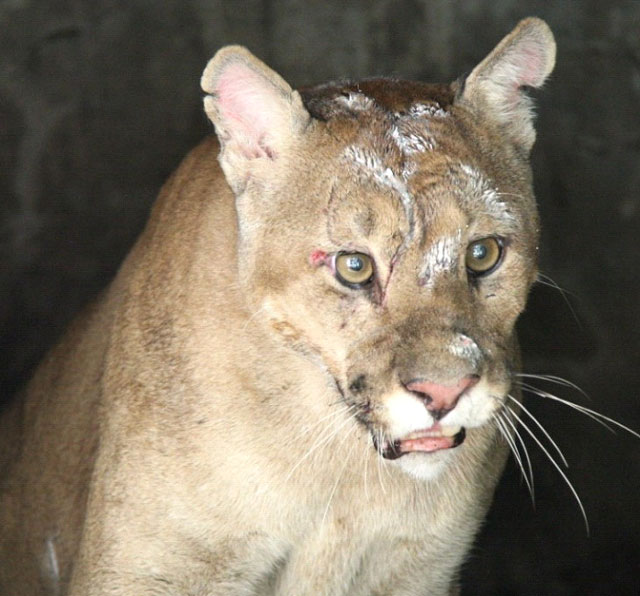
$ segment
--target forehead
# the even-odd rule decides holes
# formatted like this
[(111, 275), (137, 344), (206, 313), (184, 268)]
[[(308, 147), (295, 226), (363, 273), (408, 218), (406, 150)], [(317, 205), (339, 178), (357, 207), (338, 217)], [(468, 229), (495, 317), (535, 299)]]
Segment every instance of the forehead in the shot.
[[(327, 128), (340, 142), (341, 166), (338, 178), (347, 186), (354, 183), (377, 186), (379, 193), (369, 193), (369, 200), (347, 200), (360, 212), (398, 212), (405, 221), (409, 238), (421, 227), (421, 220), (427, 225), (437, 219), (450, 218), (458, 224), (472, 213), (475, 219), (491, 220), (499, 225), (504, 234), (510, 233), (518, 223), (512, 203), (478, 163), (478, 155), (469, 141), (471, 124), (460, 122), (460, 111), (454, 104), (456, 87), (385, 79), (378, 79), (355, 83), (332, 83), (300, 92), (312, 116), (327, 123)], [(396, 201), (382, 199), (381, 194), (395, 195)], [(390, 215), (385, 218), (390, 224), (393, 219)]]

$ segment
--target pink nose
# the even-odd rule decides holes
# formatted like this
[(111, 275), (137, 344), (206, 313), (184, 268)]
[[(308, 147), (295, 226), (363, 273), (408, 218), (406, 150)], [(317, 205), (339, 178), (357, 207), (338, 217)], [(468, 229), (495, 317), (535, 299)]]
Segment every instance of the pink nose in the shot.
[(408, 390), (414, 393), (423, 400), (430, 413), (438, 420), (454, 408), (461, 396), (478, 382), (480, 377), (477, 375), (467, 375), (461, 379), (454, 385), (444, 385), (427, 381), (417, 380), (409, 382), (406, 386)]

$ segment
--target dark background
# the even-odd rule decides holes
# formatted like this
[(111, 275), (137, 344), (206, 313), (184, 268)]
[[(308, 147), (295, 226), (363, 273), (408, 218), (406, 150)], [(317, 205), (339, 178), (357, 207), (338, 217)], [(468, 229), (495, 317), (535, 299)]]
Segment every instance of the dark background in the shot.
[[(202, 113), (199, 77), (207, 60), (220, 45), (242, 42), (296, 86), (346, 76), (396, 75), (426, 80), (450, 80), (471, 69), (522, 17), (534, 14), (546, 19), (558, 37), (558, 64), (551, 81), (537, 96), (539, 140), (534, 151), (537, 191), (543, 222), (541, 270), (571, 294), (537, 285), (521, 325), (527, 371), (567, 377), (589, 393), (590, 402), (573, 390), (557, 388), (557, 395), (594, 408), (640, 431), (639, 381), (640, 297), (640, 2), (629, 0), (562, 1), (506, 0), (444, 1), (426, 0), (246, 0), (3, 0), (0, 5), (0, 393), (6, 402), (78, 309), (110, 279), (144, 223), (158, 188), (188, 150), (211, 129)], [(532, 395), (527, 404), (562, 447), (570, 464), (568, 474), (586, 508), (591, 526), (590, 538), (570, 490), (538, 447), (529, 441), (536, 482), (535, 508), (513, 462), (509, 464), (484, 531), (465, 570), (465, 595), (640, 595), (640, 441), (624, 433), (613, 434), (583, 416), (559, 404)]]

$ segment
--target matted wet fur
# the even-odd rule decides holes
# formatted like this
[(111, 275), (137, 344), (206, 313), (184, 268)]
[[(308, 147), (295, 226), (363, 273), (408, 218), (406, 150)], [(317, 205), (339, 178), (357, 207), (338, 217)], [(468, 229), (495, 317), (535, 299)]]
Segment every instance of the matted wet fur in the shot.
[(148, 225), (107, 291), (82, 315), (42, 364), (24, 394), (3, 417), (1, 594), (96, 596), (263, 594), (300, 596), (456, 594), (458, 571), (487, 510), (507, 453), (498, 422), (519, 365), (514, 325), (536, 276), (538, 225), (528, 158), (534, 137), (530, 104), (522, 89), (542, 85), (556, 59), (553, 36), (543, 21), (527, 18), (463, 81), (441, 86), (387, 79), (330, 84), (297, 92), (242, 47), (225, 47), (211, 60), (202, 77), (206, 110), (221, 143), (209, 138), (194, 150), (162, 189)]

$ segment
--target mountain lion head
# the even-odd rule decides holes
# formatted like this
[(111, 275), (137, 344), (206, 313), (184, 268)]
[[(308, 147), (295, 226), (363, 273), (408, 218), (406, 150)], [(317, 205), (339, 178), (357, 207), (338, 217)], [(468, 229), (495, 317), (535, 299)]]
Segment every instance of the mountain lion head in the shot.
[(531, 109), (523, 87), (540, 87), (554, 66), (555, 48), (550, 32), (537, 21), (525, 21), (464, 80), (445, 86), (383, 79), (337, 83), (296, 91), (243, 48), (227, 47), (210, 62), (202, 78), (206, 112), (215, 126), (222, 145), (220, 160), (235, 197), (239, 226), (239, 263), (241, 283), (257, 321), (326, 371), (372, 446), (384, 458), (413, 475), (432, 479), (456, 455), (459, 444), (496, 431), (492, 421), (507, 400), (519, 354), (513, 328), (536, 276), (538, 224), (528, 160), (534, 137)]

